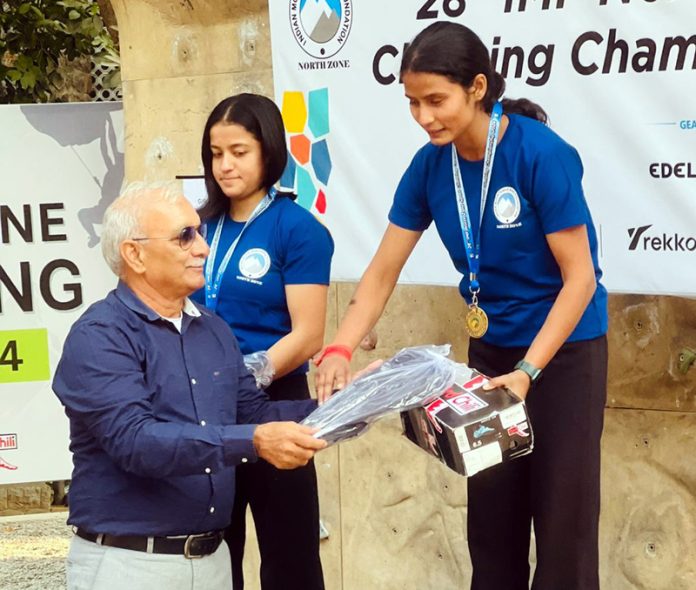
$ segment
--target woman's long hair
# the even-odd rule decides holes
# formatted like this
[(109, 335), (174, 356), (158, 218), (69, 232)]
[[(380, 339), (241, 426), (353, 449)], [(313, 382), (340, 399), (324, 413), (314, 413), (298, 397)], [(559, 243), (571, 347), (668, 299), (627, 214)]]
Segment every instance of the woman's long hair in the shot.
[(259, 94), (243, 93), (226, 98), (217, 105), (209, 115), (204, 130), (201, 145), (201, 154), (208, 200), (198, 212), (203, 222), (218, 216), (229, 209), (229, 198), (223, 193), (214, 177), (212, 167), (212, 153), (210, 145), (210, 134), (212, 127), (219, 123), (240, 125), (256, 138), (261, 144), (263, 166), (262, 185), (265, 190), (269, 190), (280, 178), (286, 166), (288, 157), (282, 116), (276, 104), (268, 98)]
[[(400, 77), (409, 72), (418, 73), (429, 73), (442, 75), (468, 89), (478, 74), (483, 74), (487, 80), (487, 91), (481, 102), (483, 108), (488, 114), (505, 91), (505, 80), (493, 67), (487, 49), (479, 37), (469, 28), (461, 24), (450, 22), (437, 22), (428, 26), (415, 37), (404, 53), (400, 69)], [(541, 106), (527, 99), (502, 99), (504, 112), (523, 115), (547, 123), (548, 115)]]

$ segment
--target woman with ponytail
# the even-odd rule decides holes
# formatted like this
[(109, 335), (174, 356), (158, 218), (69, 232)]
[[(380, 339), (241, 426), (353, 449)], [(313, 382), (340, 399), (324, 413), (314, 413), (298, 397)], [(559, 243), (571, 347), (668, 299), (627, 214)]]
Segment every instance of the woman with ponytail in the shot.
[(456, 23), (437, 22), (418, 34), (403, 55), (400, 74), (413, 118), (428, 133), (429, 142), (417, 152), (398, 185), (383, 240), (363, 276), (332, 344), (318, 355), (317, 390), (320, 401), (349, 381), (351, 352), (379, 318), (403, 267), (423, 232), (433, 221), (462, 279), (458, 288), (469, 306), (461, 325), (470, 334), (469, 365), (492, 378), (488, 387), (506, 386), (527, 403), (536, 438), (533, 454), (489, 469), (468, 480), (468, 542), (473, 567), (472, 590), (516, 590), (529, 588), (529, 548), (532, 524), (535, 532), (537, 561), (533, 584), (535, 590), (598, 590), (598, 542), (600, 446), (606, 390), (607, 352), (607, 298), (597, 260), (597, 236), (582, 190), (583, 166), (577, 151), (548, 127), (545, 110), (528, 100), (500, 100), (506, 86), (502, 77), (493, 70), (486, 47), (471, 29)]

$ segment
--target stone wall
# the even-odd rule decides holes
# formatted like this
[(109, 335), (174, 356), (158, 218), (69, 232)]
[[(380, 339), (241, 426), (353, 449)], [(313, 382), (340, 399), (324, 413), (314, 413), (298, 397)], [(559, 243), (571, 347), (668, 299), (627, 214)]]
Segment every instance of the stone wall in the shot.
[[(696, 345), (696, 301), (664, 297), (612, 296), (610, 303), (610, 382), (603, 447), (603, 509), (601, 527), (601, 576), (605, 590), (696, 589), (696, 462), (692, 461), (691, 443), (696, 441), (696, 368), (683, 375), (678, 368), (682, 348)], [(222, 97), (246, 90), (273, 96), (267, 1), (259, 0), (112, 0), (120, 32), (126, 125), (126, 169), (128, 179), (158, 179), (199, 172), (200, 135), (207, 113)], [(466, 549), (466, 493), (463, 479), (420, 452), (400, 437), (398, 423), (392, 419), (376, 426), (362, 438), (321, 453), (316, 459), (321, 487), (321, 513), (331, 536), (321, 545), (328, 590), (462, 588), (469, 582), (470, 570)], [(399, 286), (377, 328), (379, 343), (375, 352), (357, 354), (355, 365), (360, 366), (370, 358), (383, 357), (406, 345), (453, 341), (456, 358), (466, 358), (466, 342), (459, 336), (463, 306), (454, 288)], [(331, 336), (355, 286), (341, 282), (331, 286), (327, 340)], [(257, 556), (251, 555), (248, 565), (250, 587), (258, 587), (254, 580)]]
[(52, 509), (53, 491), (50, 485), (46, 483), (31, 483), (29, 484), (22, 484), (0, 485), (0, 516), (12, 516), (26, 514), (47, 512)]

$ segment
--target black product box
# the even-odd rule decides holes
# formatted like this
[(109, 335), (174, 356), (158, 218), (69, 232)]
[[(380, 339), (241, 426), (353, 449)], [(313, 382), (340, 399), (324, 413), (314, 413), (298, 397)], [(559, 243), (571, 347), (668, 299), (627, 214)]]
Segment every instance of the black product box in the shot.
[(533, 448), (533, 433), (525, 403), (505, 388), (498, 388), (488, 391), (482, 389), (488, 378), (460, 363), (454, 385), (434, 401), (422, 407), (400, 413), (404, 432), (408, 439), (462, 475), (471, 476), (482, 470), (505, 461), (530, 453)]

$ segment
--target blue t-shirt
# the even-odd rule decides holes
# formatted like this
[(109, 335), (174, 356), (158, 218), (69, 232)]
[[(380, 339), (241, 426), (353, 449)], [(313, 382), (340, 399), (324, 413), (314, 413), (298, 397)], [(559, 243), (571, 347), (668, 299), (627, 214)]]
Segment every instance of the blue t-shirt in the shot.
[[(221, 282), (216, 312), (230, 325), (244, 354), (268, 349), (291, 331), (291, 320), (286, 300), (285, 286), (293, 284), (330, 284), (330, 265), (334, 247), (329, 231), (309, 212), (287, 197), (279, 195), (267, 209), (249, 225), (242, 235), (229, 262)], [(217, 276), (218, 269), (226, 253), (246, 223), (234, 221), (225, 213), (225, 220), (213, 268), (213, 276)], [(212, 240), (218, 220), (208, 222), (208, 242)], [(205, 305), (205, 291), (200, 289), (191, 298)], [(299, 374), (307, 372), (309, 364), (305, 363), (289, 374)]]
[[(539, 331), (563, 284), (561, 273), (546, 240), (546, 235), (575, 226), (586, 225), (597, 283), (595, 294), (568, 341), (588, 340), (605, 334), (607, 329), (607, 294), (600, 281), (602, 274), (598, 264), (596, 231), (582, 190), (583, 167), (578, 152), (545, 125), (533, 119), (517, 115), (509, 115), (509, 125), (497, 148), (482, 226), (479, 280), (480, 286), (479, 305), (489, 316), (489, 328), (482, 340), (498, 346), (528, 346)], [(405, 229), (423, 231), (434, 221), (438, 232), (457, 270), (464, 275), (458, 287), (463, 297), (470, 302), (468, 265), (457, 206), (452, 172), (451, 147), (427, 144), (418, 151), (400, 181), (389, 216), (390, 222)], [(475, 235), (478, 231), (483, 161), (468, 161), (459, 157), (459, 163)]]

